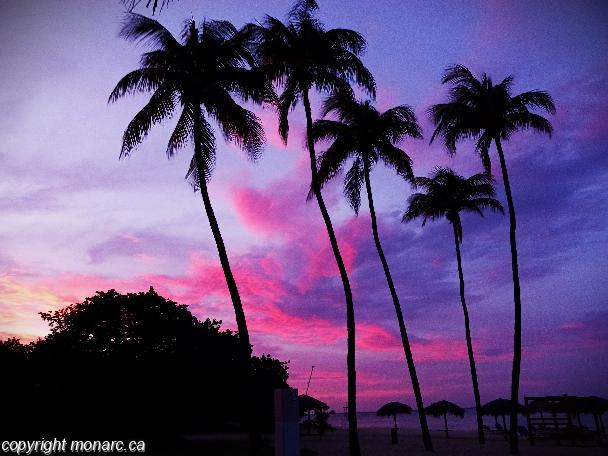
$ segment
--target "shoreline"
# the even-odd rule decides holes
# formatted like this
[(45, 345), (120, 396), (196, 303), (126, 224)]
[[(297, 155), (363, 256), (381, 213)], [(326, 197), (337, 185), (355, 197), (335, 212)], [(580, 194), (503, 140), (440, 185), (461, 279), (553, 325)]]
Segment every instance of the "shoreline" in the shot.
[[(470, 456), (493, 455), (509, 455), (509, 446), (503, 434), (486, 433), (486, 442), (483, 446), (477, 442), (477, 433), (473, 431), (463, 431), (455, 430), (450, 432), (450, 436), (447, 440), (442, 430), (431, 429), (435, 454), (440, 455)], [(399, 444), (391, 445), (390, 434), (390, 428), (359, 428), (359, 435), (362, 454), (367, 456), (426, 455), (430, 454), (424, 450), (420, 433), (412, 429), (399, 429)], [(321, 439), (315, 435), (308, 435), (301, 433), (300, 442), (303, 456), (348, 456), (348, 432), (342, 428), (328, 433)], [(532, 447), (527, 439), (520, 439), (520, 455), (563, 456), (574, 454), (597, 456), (606, 454), (606, 447), (572, 446), (563, 444), (559, 446), (553, 441), (538, 441)]]

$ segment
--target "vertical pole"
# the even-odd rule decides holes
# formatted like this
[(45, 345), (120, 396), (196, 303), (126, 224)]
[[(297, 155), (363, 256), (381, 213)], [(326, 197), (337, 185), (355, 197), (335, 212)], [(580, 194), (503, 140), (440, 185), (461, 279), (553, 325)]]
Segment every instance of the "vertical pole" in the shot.
[(305, 395), (308, 395), (308, 392), (312, 376), (314, 369), (314, 367), (316, 366), (312, 365), (311, 370), (309, 377), (307, 386), (306, 390)]

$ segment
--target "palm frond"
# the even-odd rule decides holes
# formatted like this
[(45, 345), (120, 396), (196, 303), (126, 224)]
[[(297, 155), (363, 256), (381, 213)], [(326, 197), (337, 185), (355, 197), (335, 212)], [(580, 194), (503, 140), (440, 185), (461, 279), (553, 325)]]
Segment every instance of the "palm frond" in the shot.
[(340, 49), (345, 49), (356, 55), (364, 53), (366, 49), (366, 41), (360, 33), (349, 29), (335, 28), (337, 29), (331, 29), (326, 32), (326, 37), (332, 44)]
[(505, 213), (502, 205), (497, 199), (490, 197), (483, 198), (476, 198), (471, 200), (471, 205), (477, 208), (482, 209), (489, 209), (495, 212), (499, 212), (503, 214)]
[(551, 114), (555, 114), (556, 108), (552, 98), (550, 94), (544, 91), (535, 90), (533, 91), (524, 92), (512, 98), (510, 104), (511, 108), (519, 111), (525, 108), (536, 108), (541, 109)]
[(491, 144), (494, 139), (489, 132), (483, 132), (476, 143), (476, 150), (480, 157), (484, 168), (487, 174), (491, 173), (491, 160), (490, 156), (489, 151)]
[[(132, 11), (136, 7), (145, 0), (120, 0), (126, 7), (128, 11)], [(146, 4), (145, 7), (148, 8), (152, 5), (152, 14), (155, 15), (156, 11), (159, 6), (159, 0), (146, 0)], [(160, 7), (159, 11), (162, 11), (163, 8), (169, 4), (173, 0), (160, 0)]]
[(347, 114), (355, 109), (357, 105), (357, 102), (354, 96), (351, 86), (346, 86), (344, 90), (336, 90), (324, 99), (320, 113), (321, 117), (325, 117), (334, 112), (340, 120), (344, 120)]
[(341, 172), (342, 168), (353, 152), (353, 151), (346, 142), (337, 140), (332, 143), (328, 149), (320, 154), (318, 158), (318, 170), (317, 177), (319, 188), (321, 188)]
[(422, 131), (419, 125), (415, 114), (412, 108), (407, 105), (401, 105), (389, 109), (380, 115), (379, 118), (383, 128), (391, 142), (396, 143), (407, 137), (419, 139), (422, 138)]
[(210, 40), (224, 44), (228, 42), (236, 36), (238, 32), (237, 28), (229, 21), (225, 20), (204, 20), (200, 28), (201, 30), (199, 39), (204, 42)]
[(493, 186), (495, 181), (494, 177), (490, 174), (485, 172), (475, 174), (466, 179), (466, 186), (471, 189), (482, 188), (482, 193), (486, 194), (489, 196), (494, 196), (494, 190)]
[(194, 117), (196, 108), (190, 103), (189, 103), (184, 106), (175, 128), (169, 140), (166, 151), (167, 158), (171, 158), (177, 151), (185, 146), (193, 135), (194, 123)]
[(364, 180), (364, 176), (363, 161), (358, 157), (353, 163), (351, 167), (344, 177), (344, 195), (349, 204), (357, 215), (361, 204), (361, 190)]
[(257, 160), (261, 155), (265, 141), (265, 136), (263, 127), (260, 119), (252, 112), (244, 108), (238, 104), (226, 93), (216, 91), (213, 95), (213, 101), (210, 96), (206, 101), (205, 107), (207, 111), (216, 121), (226, 141), (234, 143), (245, 151), (251, 160)]
[(412, 221), (418, 218), (423, 218), (422, 226), (425, 226), (428, 218), (432, 216), (432, 205), (429, 204), (429, 198), (427, 194), (421, 193), (413, 193), (408, 199), (408, 206), (402, 217), (402, 222), (407, 222)]
[(130, 72), (121, 79), (112, 91), (108, 99), (108, 103), (113, 103), (123, 96), (140, 92), (149, 92), (154, 91), (164, 82), (166, 75), (164, 70), (152, 68), (141, 68)]
[(472, 90), (478, 90), (481, 85), (480, 81), (476, 78), (468, 68), (462, 65), (454, 65), (447, 68), (446, 69), (442, 78), (442, 84), (452, 83), (456, 85), (462, 85)]
[(124, 14), (123, 24), (118, 36), (130, 41), (136, 41), (151, 47), (160, 47), (164, 49), (171, 49), (178, 48), (180, 45), (173, 35), (163, 26), (158, 21), (136, 13), (129, 12)]
[[(553, 130), (551, 123), (541, 115), (529, 112), (523, 112), (507, 116), (507, 126), (511, 126), (515, 129), (530, 129), (547, 134), (547, 135), (552, 136)], [(507, 135), (503, 135), (503, 139), (507, 137)], [(511, 128), (507, 129), (510, 133)]]
[(288, 14), (288, 19), (292, 22), (300, 21), (305, 16), (309, 16), (315, 12), (318, 8), (318, 4), (316, 0), (296, 0), (296, 1), (290, 10)]
[(159, 123), (168, 118), (173, 114), (176, 100), (173, 87), (169, 86), (161, 86), (152, 96), (150, 100), (135, 116), (128, 125), (123, 135), (123, 140), (120, 154), (120, 158), (128, 156), (135, 147), (140, 144), (147, 135), (153, 125)]
[(192, 112), (193, 121), (195, 121), (196, 126), (193, 130), (193, 137), (195, 144), (195, 153), (192, 158), (189, 169), (185, 177), (196, 191), (200, 186), (202, 176), (206, 181), (209, 181), (215, 166), (216, 155), (215, 138), (213, 130), (210, 124), (208, 123), (199, 107)]
[(289, 129), (289, 123), (288, 118), (289, 112), (295, 108), (301, 96), (301, 92), (297, 83), (295, 80), (290, 80), (279, 98), (277, 109), (279, 116), (279, 133), (284, 143), (287, 144)]
[(373, 75), (356, 54), (351, 52), (341, 52), (337, 60), (334, 65), (335, 72), (342, 78), (351, 81), (353, 81), (373, 99), (376, 97), (376, 84)]
[(406, 180), (410, 182), (413, 182), (415, 178), (412, 167), (412, 160), (406, 152), (398, 147), (388, 142), (384, 142), (376, 146), (377, 153), (379, 157), (385, 165), (394, 170), (398, 174)]
[(476, 121), (476, 116), (474, 110), (469, 106), (453, 102), (452, 103), (438, 104), (431, 107), (429, 111), (430, 116), (436, 127), (431, 137), (430, 144), (434, 141), (436, 137), (442, 136), (446, 147), (449, 153), (452, 154), (456, 152), (456, 144), (459, 140), (464, 139), (473, 138), (479, 134), (480, 127)]
[(335, 140), (342, 135), (348, 135), (348, 126), (341, 122), (332, 120), (320, 119), (314, 122), (311, 131), (311, 135), (314, 141), (316, 142), (320, 141)]

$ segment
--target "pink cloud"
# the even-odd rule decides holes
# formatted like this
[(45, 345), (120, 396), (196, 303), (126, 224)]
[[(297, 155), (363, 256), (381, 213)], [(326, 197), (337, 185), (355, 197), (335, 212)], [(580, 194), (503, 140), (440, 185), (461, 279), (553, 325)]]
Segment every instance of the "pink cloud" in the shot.
[(357, 324), (357, 345), (367, 350), (377, 352), (397, 352), (402, 351), (402, 347), (400, 339), (383, 327), (376, 325), (362, 322)]
[(585, 327), (584, 323), (576, 321), (567, 321), (569, 322), (565, 322), (559, 326), (560, 329), (567, 330), (577, 330), (585, 328)]

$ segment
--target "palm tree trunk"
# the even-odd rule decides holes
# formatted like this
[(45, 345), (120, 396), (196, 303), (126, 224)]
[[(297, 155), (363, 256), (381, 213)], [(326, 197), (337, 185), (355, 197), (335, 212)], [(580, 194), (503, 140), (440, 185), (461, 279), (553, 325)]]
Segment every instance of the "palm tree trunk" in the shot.
[(514, 291), (514, 304), (515, 308), (514, 323), (514, 343), (512, 373), (511, 396), (510, 431), (510, 454), (518, 454), (518, 442), (517, 427), (519, 386), (521, 366), (521, 305), (520, 288), (516, 239), (516, 221), (515, 210), (512, 196), (507, 167), (500, 139), (497, 135), (495, 140), (499, 157), (509, 212), (510, 228), (510, 239), (512, 262), (512, 268)]
[(321, 193), (317, 173), (318, 175), (316, 156), (312, 134), (312, 114), (308, 91), (306, 89), (303, 94), (303, 102), (306, 114), (307, 130), (307, 141), (310, 159), (312, 187), (325, 223), (333, 253), (337, 263), (345, 294), (347, 317), (347, 356), (348, 400), (349, 446), (351, 456), (361, 456), (358, 432), (356, 409), (356, 381), (355, 344), (355, 327), (354, 306), (351, 288), (344, 262), (340, 252), (337, 240), (329, 214)]
[(422, 397), (409, 340), (399, 300), (390, 271), (389, 266), (383, 251), (379, 237), (376, 217), (372, 194), (371, 183), (369, 173), (369, 167), (366, 159), (364, 156), (364, 170), (365, 180), (372, 225), (372, 230), (375, 243), (385, 274), (394, 305), (398, 321), (403, 346), (415, 397), (420, 424), (422, 432), (423, 443), (426, 451), (433, 451), (433, 447), (424, 409)]
[(447, 413), (445, 413), (443, 414), (444, 418), (444, 426), (446, 438), (449, 438), (448, 428), (447, 419)]
[[(229, 292), (234, 308), (239, 337), (245, 359), (251, 359), (251, 349), (249, 335), (246, 320), (240, 295), (231, 268), (225, 246), (213, 208), (211, 203), (204, 171), (202, 164), (201, 151), (199, 150), (198, 141), (195, 141), (195, 156), (199, 180), (199, 184), (204, 206), (215, 242)], [(194, 130), (196, 135), (198, 129), (195, 121)]]
[(240, 296), (231, 268), (217, 220), (210, 202), (207, 185), (203, 174), (199, 183), (206, 212), (216, 244), (221, 264), (234, 308), (239, 337), (242, 347), (246, 359), (251, 357), (251, 348), (246, 320)]
[(476, 413), (478, 432), (478, 440), (480, 444), (485, 443), (485, 439), (483, 427), (483, 420), (481, 410), (481, 406), (477, 375), (471, 338), (469, 317), (465, 297), (465, 289), (463, 273), (458, 231), (455, 223), (452, 223), (454, 232), (459, 277), (460, 287), (460, 297), (464, 315), (465, 325), (465, 331), (467, 346), (474, 396), (476, 409)]
[[(254, 396), (251, 391), (251, 347), (247, 325), (241, 298), (231, 268), (220, 228), (211, 203), (204, 171), (199, 141), (195, 140), (195, 158), (199, 180), (199, 185), (206, 213), (216, 245), (221, 264), (234, 309), (242, 355), (242, 368), (245, 381), (245, 387), (242, 391), (242, 399), (241, 403), (245, 405), (243, 420), (249, 435), (251, 454), (255, 454), (259, 435), (253, 428), (255, 423), (253, 405), (251, 401)], [(194, 135), (199, 135), (201, 130), (200, 121), (195, 114), (194, 119)]]

